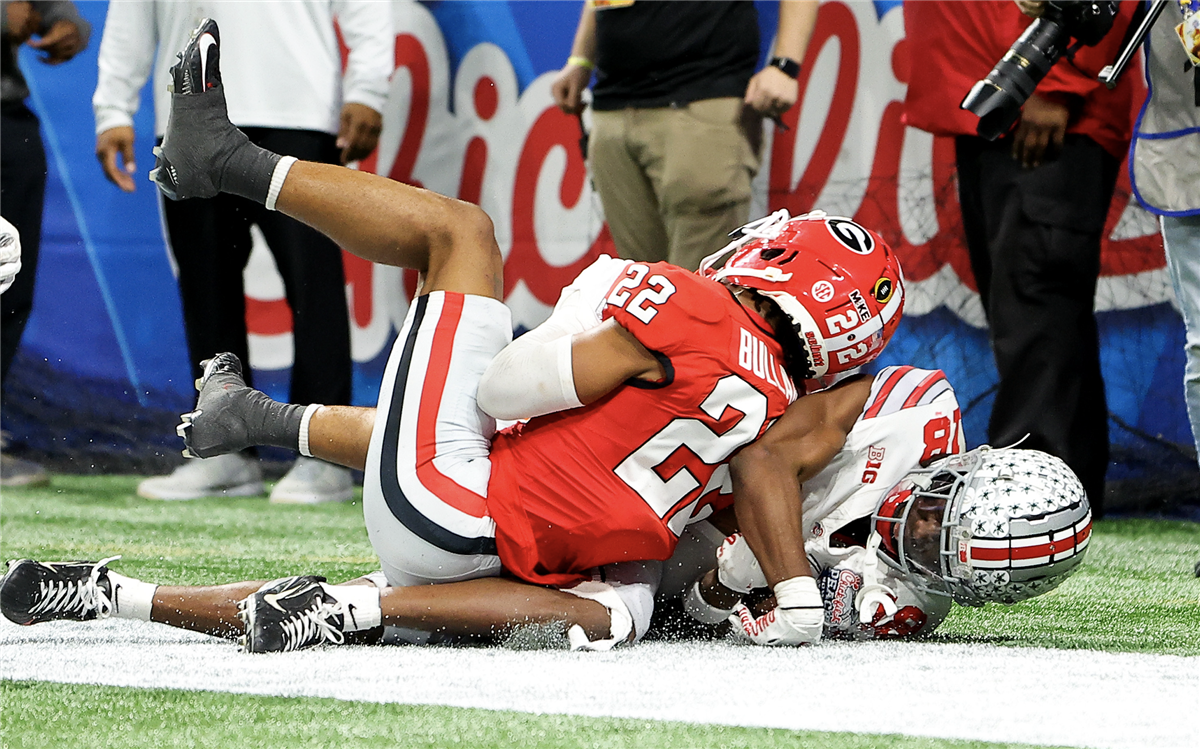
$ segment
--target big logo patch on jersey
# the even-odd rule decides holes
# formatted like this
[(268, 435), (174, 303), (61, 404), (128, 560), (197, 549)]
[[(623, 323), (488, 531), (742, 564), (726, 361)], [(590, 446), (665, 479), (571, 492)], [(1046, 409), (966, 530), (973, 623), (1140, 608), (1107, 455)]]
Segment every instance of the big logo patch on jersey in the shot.
[(825, 223), (832, 236), (841, 244), (853, 252), (863, 255), (871, 254), (875, 247), (875, 241), (871, 234), (863, 227), (849, 219), (841, 218), (828, 218)]

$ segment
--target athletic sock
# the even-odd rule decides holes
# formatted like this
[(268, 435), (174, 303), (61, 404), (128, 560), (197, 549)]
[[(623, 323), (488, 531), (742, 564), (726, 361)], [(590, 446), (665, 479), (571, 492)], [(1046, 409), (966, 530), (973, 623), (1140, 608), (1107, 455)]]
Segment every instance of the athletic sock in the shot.
[(304, 416), (309, 407), (295, 404), (281, 403), (272, 399), (260, 391), (247, 388), (245, 392), (247, 406), (243, 414), (250, 443), (254, 445), (266, 445), (296, 450), (300, 447), (301, 426), (304, 421)]
[(382, 617), (379, 588), (373, 585), (343, 585), (337, 586), (322, 584), (324, 589), (343, 606), (344, 618), (343, 631), (350, 632), (374, 628), (381, 625)]
[(109, 570), (107, 574), (110, 585), (110, 596), (112, 604), (111, 616), (115, 618), (132, 619), (150, 622), (153, 599), (158, 586), (118, 574)]

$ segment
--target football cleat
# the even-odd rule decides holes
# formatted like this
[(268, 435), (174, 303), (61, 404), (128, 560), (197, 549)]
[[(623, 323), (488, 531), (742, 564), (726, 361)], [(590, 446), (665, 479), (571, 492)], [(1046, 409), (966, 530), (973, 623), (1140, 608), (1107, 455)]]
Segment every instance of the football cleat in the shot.
[(84, 621), (107, 618), (113, 610), (113, 593), (106, 564), (120, 558), (116, 556), (100, 561), (39, 562), (27, 559), (10, 561), (8, 571), (0, 581), (0, 610), (7, 619), (22, 626), (57, 620)]
[(195, 30), (175, 65), (171, 67), (171, 110), (162, 145), (153, 149), (157, 161), (149, 176), (167, 197), (174, 200), (196, 197), (213, 197), (221, 191), (220, 172), (231, 154), (248, 143), (248, 138), (229, 121), (219, 67), (220, 41), (217, 25), (212, 19), (204, 19)]
[(199, 393), (195, 410), (181, 415), (181, 421), (176, 430), (185, 443), (184, 457), (207, 458), (241, 450), (252, 445), (246, 420), (254, 401), (267, 398), (244, 383), (241, 361), (232, 353), (220, 353), (202, 363), (203, 375), (194, 382)]
[(343, 606), (320, 584), (325, 581), (325, 577), (308, 575), (284, 578), (267, 583), (258, 591), (238, 604), (238, 616), (245, 623), (246, 633), (239, 641), (244, 652), (285, 652), (305, 649), (324, 643), (339, 645), (345, 643)]

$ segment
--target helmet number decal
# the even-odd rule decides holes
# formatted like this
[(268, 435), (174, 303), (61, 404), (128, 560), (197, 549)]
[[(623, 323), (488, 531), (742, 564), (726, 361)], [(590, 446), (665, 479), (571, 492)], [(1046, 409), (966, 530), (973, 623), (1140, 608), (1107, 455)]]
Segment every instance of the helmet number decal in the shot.
[[(626, 269), (625, 276), (614, 285), (606, 300), (608, 304), (620, 308), (625, 308), (628, 313), (646, 325), (658, 314), (657, 306), (666, 302), (676, 291), (675, 285), (664, 276), (656, 274), (646, 279), (649, 269), (647, 265), (634, 263)], [(642, 285), (644, 279), (647, 285), (634, 295), (634, 290)]]
[(847, 364), (855, 360), (863, 358), (868, 354), (870, 349), (867, 342), (861, 342), (849, 348), (836, 351), (836, 356), (838, 360), (839, 364)]
[(841, 244), (853, 252), (863, 255), (871, 254), (875, 247), (875, 241), (870, 232), (860, 225), (851, 220), (843, 218), (828, 218), (825, 222), (828, 229), (833, 237)]
[(847, 310), (842, 313), (835, 313), (827, 317), (825, 321), (830, 335), (836, 335), (846, 330), (850, 330), (858, 325), (859, 321), (854, 310)]
[[(768, 420), (768, 397), (736, 374), (720, 379), (698, 408), (715, 422), (722, 420), (728, 408), (742, 415), (733, 425), (719, 434), (709, 425), (697, 418), (676, 418), (651, 437), (613, 469), (615, 474), (647, 503), (677, 537), (693, 518), (701, 518), (708, 505), (702, 500), (714, 490), (729, 493), (726, 485), (730, 480), (726, 460), (737, 450), (757, 438)], [(700, 475), (708, 477), (704, 486), (687, 465), (675, 469), (675, 474), (664, 477), (659, 470), (684, 446), (707, 467), (716, 467), (710, 471), (696, 470)], [(700, 493), (688, 504), (681, 501), (698, 489)]]

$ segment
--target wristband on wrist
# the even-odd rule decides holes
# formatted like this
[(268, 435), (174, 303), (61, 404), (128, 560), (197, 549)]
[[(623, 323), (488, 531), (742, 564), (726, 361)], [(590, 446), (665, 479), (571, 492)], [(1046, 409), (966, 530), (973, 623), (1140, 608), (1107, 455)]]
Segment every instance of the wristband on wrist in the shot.
[(704, 599), (700, 589), (700, 580), (696, 580), (688, 589), (684, 596), (683, 605), (684, 611), (695, 620), (703, 624), (712, 625), (718, 624), (728, 619), (733, 609), (722, 609), (709, 603)]
[(781, 609), (823, 609), (823, 602), (814, 578), (809, 576), (798, 576), (780, 582), (773, 587), (777, 605)]
[(792, 79), (797, 79), (801, 69), (800, 63), (791, 58), (779, 56), (775, 56), (770, 59), (768, 66), (777, 68)]
[(595, 65), (592, 61), (585, 57), (572, 55), (567, 58), (567, 65), (575, 65), (590, 71), (594, 69)]

